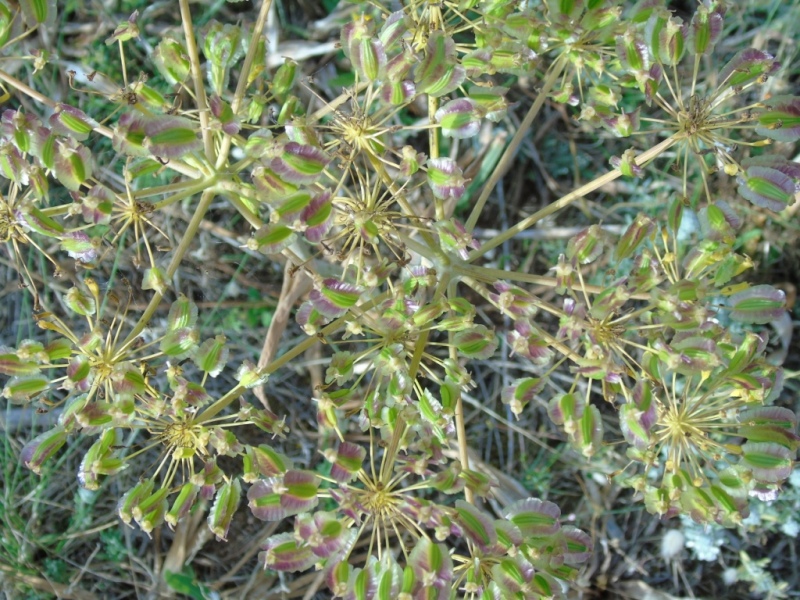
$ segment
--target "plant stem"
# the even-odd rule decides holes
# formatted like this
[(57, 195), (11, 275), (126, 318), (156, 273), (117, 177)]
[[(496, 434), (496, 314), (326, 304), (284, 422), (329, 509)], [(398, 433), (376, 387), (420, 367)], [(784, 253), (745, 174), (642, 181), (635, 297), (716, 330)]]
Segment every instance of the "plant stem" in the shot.
[[(391, 476), (391, 470), (394, 465), (400, 441), (405, 433), (405, 422), (402, 416), (398, 414), (389, 444), (382, 459), (381, 470), (381, 481), (388, 481)], [(430, 330), (423, 330), (418, 337), (415, 344), (414, 353), (410, 362), (408, 372), (409, 377), (412, 381), (415, 379), (427, 342)], [(450, 278), (448, 274), (440, 274), (440, 278), (430, 303), (436, 303), (446, 292), (449, 284)]]
[(247, 89), (249, 81), (249, 76), (258, 48), (257, 42), (261, 35), (265, 26), (271, 6), (273, 0), (262, 0), (258, 16), (254, 26), (247, 52), (239, 77), (231, 106), (233, 113), (237, 114)]
[[(456, 427), (457, 440), (459, 452), (459, 458), (462, 470), (470, 468), (468, 449), (468, 442), (466, 434), (464, 408), (461, 388), (457, 386), (456, 397), (456, 406), (454, 412), (454, 419)], [(448, 330), (449, 354), (450, 358), (454, 361), (458, 360), (457, 352), (454, 342), (454, 338), (455, 332)], [(452, 298), (457, 298), (457, 280), (451, 280), (448, 285), (448, 296)], [(464, 491), (465, 495), (465, 500), (469, 503), (474, 503), (474, 494), (472, 489), (465, 487)]]
[[(557, 350), (563, 355), (568, 357), (577, 363), (582, 358), (549, 334), (533, 322), (532, 324), (536, 331), (549, 345)], [(491, 300), (489, 292), (483, 284), (466, 276), (462, 281), (507, 316), (512, 319), (517, 317), (498, 304)]]
[[(431, 127), (429, 130), (429, 155), (431, 159), (439, 158), (439, 127)], [(432, 125), (435, 121), (435, 114), (438, 109), (438, 98), (429, 95), (428, 100), (428, 107), (429, 121)], [(437, 220), (442, 220), (445, 218), (444, 209), (444, 203), (440, 198), (435, 198), (435, 215)]]
[[(188, 179), (161, 186), (156, 186), (131, 192), (134, 199), (139, 199), (181, 191), (196, 185), (196, 181)], [(213, 183), (213, 179), (202, 179), (210, 185)]]
[[(305, 352), (322, 338), (333, 334), (352, 316), (348, 313), (332, 322), (322, 329), (318, 335), (310, 336), (276, 359), (259, 372), (263, 375), (270, 375), (286, 364)], [(216, 401), (198, 415), (194, 422), (199, 423), (205, 422), (215, 416), (239, 397), (249, 388), (238, 385)], [(390, 297), (390, 292), (384, 292), (375, 298), (363, 304), (356, 307), (359, 311), (369, 310), (380, 304)]]
[(210, 164), (214, 164), (215, 158), (212, 134), (210, 129), (209, 110), (203, 77), (199, 59), (198, 49), (194, 33), (193, 23), (188, 0), (179, 0), (180, 10), (187, 51), (190, 60), (192, 77), (200, 123), (206, 158)]
[[(549, 287), (557, 287), (558, 283), (556, 278), (536, 275), (515, 271), (509, 271), (479, 266), (466, 263), (455, 263), (452, 269), (457, 273), (490, 284), (499, 280), (507, 280), (516, 281)], [(575, 290), (584, 290), (589, 293), (596, 294), (603, 292), (605, 288), (598, 286), (586, 284), (575, 283), (566, 287)], [(652, 297), (645, 293), (631, 295), (631, 299), (648, 300)]]
[[(171, 280), (181, 263), (192, 242), (203, 219), (215, 196), (214, 190), (205, 190), (202, 195), (197, 207), (166, 270), (165, 279)], [(141, 333), (157, 309), (163, 297), (157, 290), (137, 323), (121, 345), (126, 346)]]
[(42, 208), (41, 211), (43, 214), (49, 217), (61, 216), (69, 212), (73, 205), (71, 204), (63, 204), (55, 206)]
[(318, 123), (324, 117), (330, 113), (336, 111), (339, 106), (356, 97), (369, 86), (369, 82), (361, 82), (348, 89), (333, 100), (325, 102), (325, 105), (307, 117), (306, 121), (309, 123)]
[[(615, 169), (576, 189), (557, 200), (485, 243), (477, 250), (473, 250), (467, 259), (468, 263), (482, 256), (492, 249), (500, 245), (505, 241), (512, 238), (520, 232), (531, 227), (544, 218), (567, 206), (576, 200), (585, 196), (622, 175), (620, 169)], [(636, 164), (641, 166), (653, 159), (675, 144), (678, 140), (674, 136), (666, 139), (636, 157)]]
[(250, 210), (235, 192), (230, 192), (227, 196), (228, 199), (241, 216), (255, 229), (259, 229), (264, 224), (262, 220)]
[(228, 172), (232, 174), (237, 174), (245, 169), (255, 162), (255, 159), (251, 157), (246, 157), (232, 164), (228, 169)]
[(505, 174), (514, 158), (518, 148), (548, 96), (550, 91), (557, 81), (564, 67), (566, 60), (560, 56), (553, 65), (534, 103), (509, 144), (495, 169), (486, 183), (465, 225), (467, 231), (472, 231), (488, 199), (498, 182)]
[[(261, 36), (267, 20), (272, 0), (263, 0), (261, 6), (250, 40), (247, 53), (245, 58), (231, 105), (232, 111), (237, 116), (248, 85), (249, 76), (258, 48), (258, 40)], [(231, 135), (226, 134), (223, 138), (218, 158), (216, 164), (216, 169), (220, 170), (227, 160), (233, 138)], [(238, 168), (234, 172), (238, 172)]]
[[(432, 159), (438, 158), (440, 154), (439, 143), (439, 135), (440, 131), (438, 127), (432, 127), (429, 131), (429, 157)], [(439, 29), (443, 25), (439, 8), (431, 3), (428, 7), (428, 11), (429, 31), (434, 31)], [(432, 126), (435, 121), (435, 114), (438, 109), (438, 98), (428, 94), (428, 112), (429, 122)], [(435, 215), (437, 220), (442, 220), (445, 218), (444, 209), (444, 203), (441, 199), (435, 198)]]
[(168, 197), (153, 203), (154, 210), (158, 210), (175, 203), (185, 198), (190, 197), (198, 193), (200, 193), (213, 186), (216, 178), (212, 176), (199, 181), (181, 182), (179, 183), (190, 183), (191, 185), (180, 191)]
[(406, 234), (398, 232), (397, 235), (397, 239), (410, 250), (433, 263), (441, 253), (434, 249), (433, 250), (429, 247), (410, 237)]

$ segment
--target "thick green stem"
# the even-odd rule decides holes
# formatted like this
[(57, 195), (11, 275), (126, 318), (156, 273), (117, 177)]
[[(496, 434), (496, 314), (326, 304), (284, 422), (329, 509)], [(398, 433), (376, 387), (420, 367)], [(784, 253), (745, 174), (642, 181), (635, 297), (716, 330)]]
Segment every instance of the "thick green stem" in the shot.
[(238, 114), (239, 109), (248, 87), (250, 72), (257, 53), (259, 49), (257, 41), (261, 36), (267, 20), (272, 0), (263, 0), (259, 12), (250, 40), (247, 53), (241, 70), (232, 102), (231, 107), (234, 114)]
[(505, 174), (515, 157), (517, 150), (547, 98), (548, 94), (557, 81), (564, 67), (566, 60), (560, 57), (553, 65), (534, 103), (506, 149), (501, 159), (485, 185), (465, 225), (466, 229), (471, 232), (474, 228), (490, 195), (499, 181)]
[[(510, 228), (494, 238), (482, 244), (481, 248), (472, 251), (467, 260), (471, 262), (523, 231), (531, 227), (546, 217), (562, 209), (578, 199), (583, 197), (623, 175), (618, 168), (605, 174), (569, 193)], [(668, 149), (677, 142), (676, 137), (669, 137), (650, 149), (636, 156), (636, 164), (641, 166), (653, 159)]]
[(441, 252), (439, 249), (433, 249), (402, 233), (397, 233), (397, 239), (410, 250), (433, 263), (436, 262)]
[(227, 171), (231, 174), (237, 174), (245, 169), (255, 162), (256, 162), (254, 158), (250, 157), (246, 157), (230, 165)]
[(248, 208), (234, 190), (225, 195), (234, 207), (248, 222), (255, 230), (263, 226), (263, 221)]
[(43, 208), (41, 211), (43, 214), (49, 217), (54, 217), (64, 215), (70, 211), (74, 204), (64, 204), (56, 206)]

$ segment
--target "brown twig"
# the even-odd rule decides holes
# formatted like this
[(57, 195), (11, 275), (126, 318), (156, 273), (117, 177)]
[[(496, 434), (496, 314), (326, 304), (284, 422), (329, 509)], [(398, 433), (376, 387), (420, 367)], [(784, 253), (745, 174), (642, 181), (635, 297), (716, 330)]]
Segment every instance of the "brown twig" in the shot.
[[(257, 366), (260, 371), (271, 362), (276, 354), (279, 342), (287, 326), (292, 309), (296, 302), (311, 289), (311, 279), (303, 272), (299, 270), (293, 274), (294, 265), (287, 260), (284, 270), (283, 283), (280, 296), (267, 332)], [(265, 408), (269, 406), (263, 386), (258, 386), (253, 391)]]

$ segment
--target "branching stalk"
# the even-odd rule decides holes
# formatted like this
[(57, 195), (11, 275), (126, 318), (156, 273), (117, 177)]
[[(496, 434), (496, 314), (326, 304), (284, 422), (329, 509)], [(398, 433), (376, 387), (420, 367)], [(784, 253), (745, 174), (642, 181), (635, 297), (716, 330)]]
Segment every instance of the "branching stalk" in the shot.
[[(195, 237), (202, 221), (215, 196), (213, 190), (206, 190), (202, 195), (200, 200), (179, 244), (166, 270), (165, 278), (170, 281), (176, 272)], [(157, 290), (137, 323), (123, 342), (121, 346), (125, 346), (140, 334), (150, 320), (157, 309), (163, 297)]]
[[(317, 335), (307, 338), (273, 361), (261, 371), (262, 375), (270, 375), (305, 352), (314, 345), (326, 337), (332, 335), (342, 327), (351, 316), (347, 314), (326, 325)], [(248, 388), (238, 385), (199, 414), (195, 421), (199, 423), (205, 422), (217, 415), (245, 392)], [(390, 297), (390, 292), (385, 292), (356, 308), (360, 311), (366, 311), (379, 305)]]
[[(520, 232), (531, 227), (543, 219), (569, 205), (576, 200), (583, 197), (623, 175), (619, 169), (614, 169), (560, 198), (494, 238), (482, 244), (481, 248), (472, 251), (467, 260), (470, 262), (484, 255), (490, 250), (500, 245), (505, 241), (511, 239)], [(636, 158), (637, 165), (641, 166), (647, 163), (667, 150), (678, 141), (675, 137), (669, 137), (650, 149), (640, 154)]]
[(516, 155), (517, 150), (547, 98), (550, 91), (556, 83), (566, 63), (565, 59), (560, 55), (549, 72), (536, 99), (512, 139), (483, 189), (465, 225), (467, 230), (471, 231), (475, 226), (489, 197), (500, 179), (505, 175)]

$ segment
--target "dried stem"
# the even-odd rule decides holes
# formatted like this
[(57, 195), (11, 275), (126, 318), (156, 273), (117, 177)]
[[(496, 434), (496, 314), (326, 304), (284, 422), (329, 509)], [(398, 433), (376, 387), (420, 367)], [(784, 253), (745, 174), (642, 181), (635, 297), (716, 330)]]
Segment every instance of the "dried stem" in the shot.
[[(265, 368), (273, 360), (278, 348), (279, 342), (286, 328), (293, 308), (297, 301), (311, 289), (311, 279), (302, 271), (293, 272), (294, 268), (291, 262), (287, 260), (284, 270), (283, 281), (280, 297), (265, 337), (257, 367), (260, 370)], [(269, 407), (263, 385), (255, 387), (254, 392), (264, 407)]]

